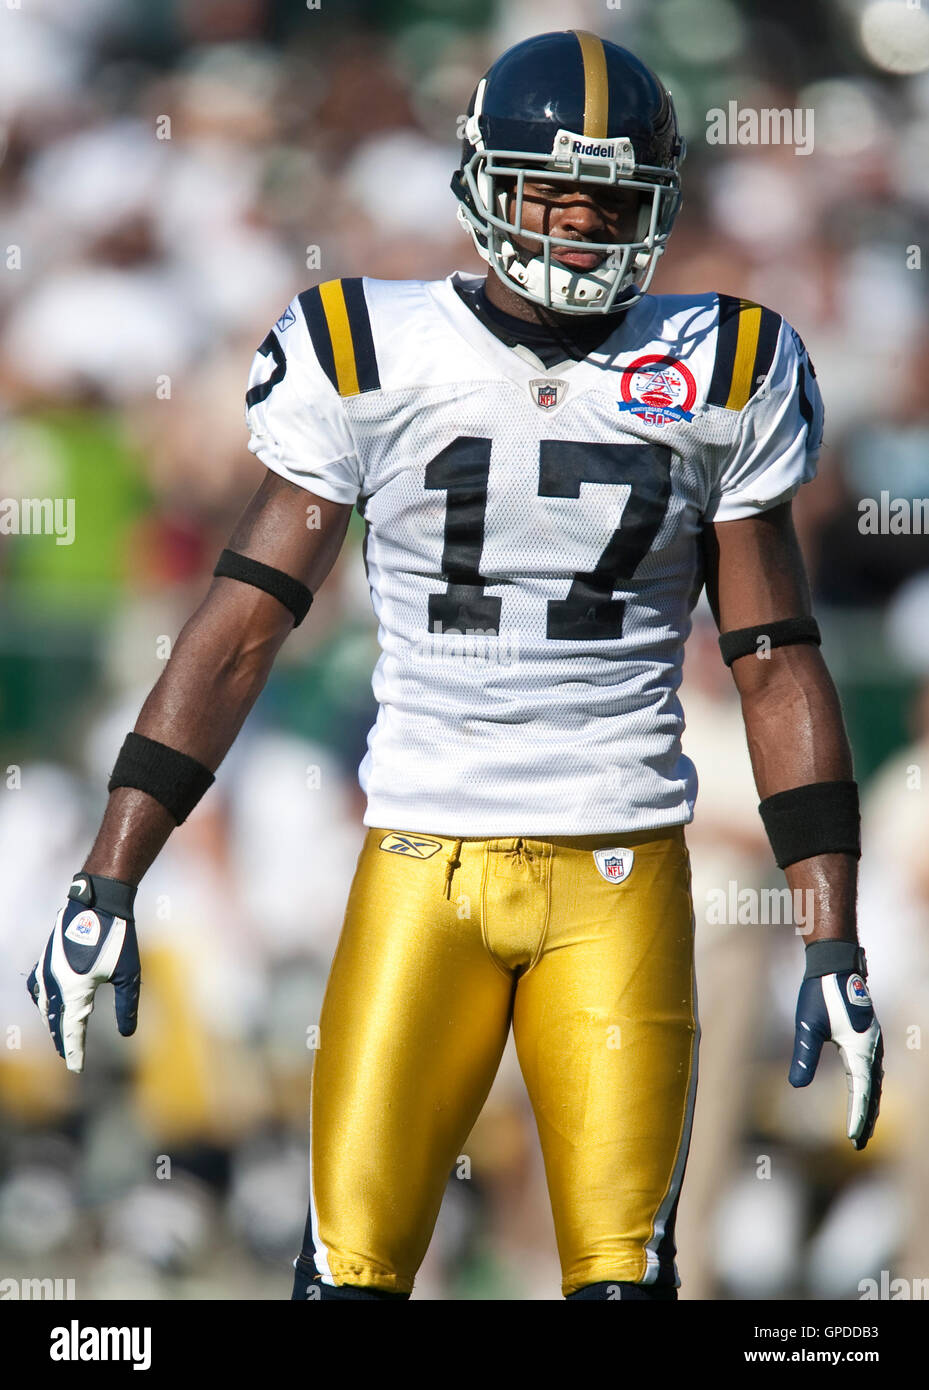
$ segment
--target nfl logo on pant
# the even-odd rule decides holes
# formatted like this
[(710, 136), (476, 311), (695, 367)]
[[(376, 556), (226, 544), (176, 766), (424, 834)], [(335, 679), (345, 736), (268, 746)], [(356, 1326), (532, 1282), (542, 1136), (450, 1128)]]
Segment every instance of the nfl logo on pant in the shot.
[(619, 883), (626, 879), (632, 871), (634, 859), (634, 851), (628, 848), (610, 847), (594, 851), (593, 855), (598, 871), (605, 880), (612, 883)]

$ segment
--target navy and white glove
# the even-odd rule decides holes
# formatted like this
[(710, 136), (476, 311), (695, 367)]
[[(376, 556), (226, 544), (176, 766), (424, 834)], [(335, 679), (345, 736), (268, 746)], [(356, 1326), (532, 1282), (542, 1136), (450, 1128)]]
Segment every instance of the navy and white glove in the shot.
[(83, 1071), (86, 1021), (94, 1007), (94, 995), (99, 984), (108, 981), (114, 984), (117, 1026), (121, 1035), (128, 1036), (135, 1032), (140, 988), (140, 962), (133, 915), (136, 887), (120, 881), (80, 872), (73, 878), (66, 906), (61, 910), (44, 953), (29, 977), (27, 988), (48, 1027), (57, 1050), (71, 1072)]
[(836, 1043), (846, 1072), (848, 1090), (847, 1133), (856, 1150), (863, 1150), (872, 1136), (879, 1111), (883, 1073), (883, 1041), (880, 1026), (875, 1016), (866, 982), (867, 968), (864, 950), (850, 942), (818, 941), (807, 946), (806, 971), (798, 999), (794, 1050), (788, 1079), (794, 1087), (807, 1086), (814, 1077), (824, 1041)]

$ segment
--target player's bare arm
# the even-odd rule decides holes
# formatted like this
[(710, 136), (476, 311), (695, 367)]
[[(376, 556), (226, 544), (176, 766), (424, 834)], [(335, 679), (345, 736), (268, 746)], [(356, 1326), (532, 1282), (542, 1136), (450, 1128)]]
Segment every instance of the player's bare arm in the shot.
[[(206, 598), (183, 627), (165, 669), (142, 707), (134, 732), (186, 754), (214, 772), (225, 757), (266, 682), (277, 653), (294, 626), (293, 614), (271, 594), (229, 577), (214, 578)], [(228, 549), (290, 575), (315, 593), (328, 574), (342, 546), (351, 507), (314, 497), (321, 514), (319, 527), (307, 527), (307, 492), (270, 471), (249, 503), (228, 541)], [(83, 870), (138, 885), (177, 822), (159, 801), (137, 788), (122, 787), (112, 791), (100, 830)]]
[[(818, 646), (808, 643), (768, 648), (762, 642), (755, 651), (735, 659), (731, 667), (740, 698), (758, 794), (763, 799), (788, 789), (815, 783), (853, 780), (852, 758), (836, 689)], [(790, 502), (753, 517), (710, 526), (706, 532), (707, 587), (721, 633), (810, 614), (810, 598), (803, 562), (792, 524)], [(833, 853), (814, 856), (788, 866), (785, 871), (790, 889), (814, 891), (814, 925), (804, 941), (834, 938), (857, 942), (855, 919), (856, 859), (850, 854)]]
[(857, 1148), (863, 1148), (872, 1134), (878, 1111), (882, 1076), (882, 1037), (862, 978), (865, 968), (856, 930), (857, 854), (848, 846), (841, 851), (814, 852), (831, 830), (816, 820), (843, 813), (843, 802), (857, 802), (851, 753), (837, 692), (817, 643), (798, 639), (777, 647), (764, 640), (764, 628), (811, 617), (809, 588), (788, 502), (752, 517), (709, 525), (704, 534), (707, 592), (721, 633), (747, 633), (743, 654), (730, 660), (740, 699), (757, 790), (764, 810), (786, 799), (788, 812), (810, 822), (783, 845), (774, 834), (771, 840), (792, 892), (813, 907), (804, 926), (808, 965), (797, 1013), (797, 1035), (790, 1081), (797, 1086), (811, 1080), (824, 1037), (839, 1044), (849, 1077), (849, 1136)]
[(114, 768), (113, 786), (98, 836), (69, 893), (43, 955), (30, 976), (29, 989), (69, 1070), (83, 1070), (86, 1021), (92, 1011), (96, 987), (105, 980), (114, 984), (118, 1031), (129, 1036), (136, 1026), (141, 974), (133, 914), (136, 887), (171, 833), (208, 786), (264, 685), (276, 656), (301, 611), (331, 569), (344, 538), (351, 507), (314, 497), (320, 525), (307, 528), (307, 492), (269, 471), (245, 511), (224, 552), (227, 573), (215, 578), (204, 601), (184, 626), (163, 674), (148, 697)]

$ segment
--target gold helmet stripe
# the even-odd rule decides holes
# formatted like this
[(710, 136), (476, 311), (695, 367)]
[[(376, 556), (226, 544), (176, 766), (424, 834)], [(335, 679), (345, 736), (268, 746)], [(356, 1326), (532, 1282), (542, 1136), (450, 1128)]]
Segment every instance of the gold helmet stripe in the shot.
[(585, 98), (583, 135), (594, 137), (606, 137), (608, 129), (609, 94), (606, 59), (602, 40), (596, 35), (587, 31), (574, 31), (580, 47), (584, 74)]

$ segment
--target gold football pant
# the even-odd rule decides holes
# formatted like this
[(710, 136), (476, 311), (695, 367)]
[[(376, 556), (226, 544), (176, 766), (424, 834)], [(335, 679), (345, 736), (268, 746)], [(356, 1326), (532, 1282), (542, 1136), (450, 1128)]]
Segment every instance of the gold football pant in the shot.
[[(677, 1285), (673, 1226), (691, 1129), (698, 1039), (693, 978), (693, 923), (688, 856), (680, 826), (661, 831), (553, 839), (460, 839), (371, 828), (360, 856), (322, 1008), (311, 1095), (311, 1194), (307, 1246), (323, 1281), (408, 1294), (432, 1236), (447, 1180), (492, 1086), (512, 1021), (517, 1052), (540, 1136), (566, 1295), (601, 1280)], [(635, 853), (631, 871), (622, 882), (607, 882), (596, 866), (593, 850), (618, 845)]]

